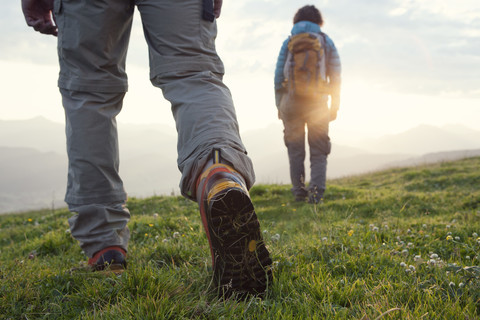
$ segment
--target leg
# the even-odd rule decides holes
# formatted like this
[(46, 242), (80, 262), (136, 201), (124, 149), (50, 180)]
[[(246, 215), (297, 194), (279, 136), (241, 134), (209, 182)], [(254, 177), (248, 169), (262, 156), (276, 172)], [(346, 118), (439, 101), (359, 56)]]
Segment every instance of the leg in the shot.
[(244, 176), (248, 189), (253, 185), (255, 178), (252, 164), (241, 141), (234, 105), (229, 90), (222, 81), (223, 65), (215, 50), (214, 40), (216, 36), (216, 22), (202, 20), (202, 0), (178, 1), (152, 1), (146, 0), (138, 3), (147, 42), (149, 46), (152, 84), (162, 89), (165, 98), (170, 101), (178, 133), (178, 165), (182, 175), (180, 186), (183, 195), (195, 201), (195, 186), (197, 177), (203, 172), (213, 149), (222, 149), (222, 159)]
[(178, 166), (183, 175), (180, 185), (183, 195), (195, 200), (195, 186), (197, 178), (204, 170), (211, 159), (212, 149), (222, 149), (222, 160), (244, 176), (248, 189), (252, 186), (255, 179), (252, 162), (248, 156), (241, 140), (234, 107), (229, 90), (223, 83), (219, 75), (206, 71), (179, 77), (175, 75), (164, 75), (155, 79), (155, 84), (161, 84), (165, 98), (171, 101), (178, 134)]
[(69, 162), (67, 189), (65, 200), (68, 204), (71, 211), (78, 214), (69, 219), (72, 234), (80, 243), (87, 256), (91, 257), (97, 252), (106, 247), (118, 246), (126, 250), (130, 233), (126, 225), (130, 216), (129, 211), (125, 207), (126, 194), (123, 188), (123, 184), (118, 174), (119, 165), (118, 142), (116, 122), (115, 118), (121, 109), (124, 94), (108, 93), (95, 93), (77, 92), (61, 89), (66, 118), (67, 151)]
[(64, 0), (55, 2), (55, 13), (59, 30), (58, 41), (58, 50), (60, 66), (59, 84), (66, 116), (67, 151), (69, 159), (68, 186), (65, 199), (71, 211), (77, 213), (69, 221), (73, 235), (80, 243), (87, 256), (91, 257), (106, 247), (118, 247), (124, 254), (127, 248), (129, 233), (127, 225), (130, 215), (125, 207), (126, 195), (118, 171), (119, 166), (116, 115), (120, 112), (124, 95), (127, 88), (127, 78), (125, 72), (125, 61), (133, 14), (133, 8), (131, 0), (100, 0), (93, 2), (85, 0), (74, 1)]
[(221, 295), (259, 293), (263, 293), (271, 279), (271, 271), (269, 267), (272, 262), (261, 236), (260, 227), (248, 191), (255, 179), (252, 164), (241, 141), (235, 110), (230, 92), (222, 81), (223, 65), (215, 50), (216, 23), (202, 20), (202, 0), (175, 1), (152, 1), (146, 0), (137, 4), (141, 14), (151, 59), (151, 78), (153, 85), (161, 88), (166, 99), (170, 101), (178, 133), (178, 166), (182, 173), (181, 188), (183, 195), (198, 202), (202, 219), (211, 249), (215, 283)]
[(289, 116), (284, 116), (283, 122), (284, 124), (284, 141), (287, 148), (290, 166), (290, 174), (292, 185), (292, 191), (297, 201), (304, 201), (307, 195), (307, 192), (305, 188), (305, 170), (304, 166), (305, 156), (305, 122), (303, 118), (297, 115), (291, 115)]
[(328, 106), (320, 104), (320, 107), (316, 106), (307, 118), (308, 134), (308, 141), (310, 149), (311, 178), (309, 188), (310, 198), (310, 202), (318, 203), (323, 197), (324, 192), (326, 188), (326, 179), (327, 157), (331, 150), (331, 143), (328, 135), (329, 127)]

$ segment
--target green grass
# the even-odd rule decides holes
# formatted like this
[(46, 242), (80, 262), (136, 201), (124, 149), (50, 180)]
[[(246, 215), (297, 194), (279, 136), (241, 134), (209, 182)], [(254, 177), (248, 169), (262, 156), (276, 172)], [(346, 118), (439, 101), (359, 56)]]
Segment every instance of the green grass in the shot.
[(371, 174), (328, 181), (325, 202), (317, 206), (294, 202), (287, 185), (257, 185), (251, 192), (265, 239), (274, 261), (274, 280), (265, 299), (253, 298), (246, 301), (220, 300), (211, 291), (211, 271), (209, 251), (196, 204), (180, 197), (155, 197), (147, 199), (129, 199), (131, 240), (129, 251), (129, 269), (120, 276), (98, 274), (85, 270), (85, 258), (78, 245), (68, 232), (67, 218), (71, 214), (66, 210), (48, 210), (0, 216), (0, 319), (322, 319), (480, 319), (480, 157), (421, 167), (395, 169)]

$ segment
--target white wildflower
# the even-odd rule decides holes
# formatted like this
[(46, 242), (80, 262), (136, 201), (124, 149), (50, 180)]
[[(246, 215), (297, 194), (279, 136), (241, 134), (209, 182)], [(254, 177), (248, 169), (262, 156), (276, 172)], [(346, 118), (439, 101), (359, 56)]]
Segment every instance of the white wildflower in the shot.
[(177, 238), (180, 237), (180, 233), (178, 232), (174, 232), (173, 234), (173, 238)]
[(379, 230), (379, 228), (375, 226), (375, 228), (374, 226), (372, 230), (375, 232), (378, 232)]
[(458, 286), (460, 287), (458, 288), (462, 288), (466, 285), (462, 282), (461, 283), (460, 282)]
[(400, 265), (402, 267), (406, 267), (406, 263), (405, 262), (401, 262)]
[(449, 285), (451, 287), (455, 287), (456, 286), (454, 282), (450, 282)]
[(280, 240), (280, 236), (277, 232), (277, 234), (273, 235), (271, 238), (272, 241), (279, 241)]
[(479, 235), (475, 232), (473, 232), (472, 235), (472, 237), (477, 238), (478, 236)]
[(433, 252), (430, 256), (431, 259), (437, 259), (439, 257), (438, 254), (434, 253)]

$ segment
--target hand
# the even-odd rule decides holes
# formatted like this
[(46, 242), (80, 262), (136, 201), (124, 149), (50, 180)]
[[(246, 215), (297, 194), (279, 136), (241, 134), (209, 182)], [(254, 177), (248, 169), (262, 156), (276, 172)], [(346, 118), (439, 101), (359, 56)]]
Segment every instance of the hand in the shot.
[(216, 18), (218, 18), (220, 17), (221, 9), (223, 1), (224, 0), (214, 0), (214, 14)]
[(329, 121), (334, 121), (337, 117), (337, 115), (338, 109), (334, 109), (330, 108)]
[(53, 4), (54, 0), (22, 0), (22, 10), (28, 26), (34, 27), (34, 30), (44, 34), (49, 34), (57, 36), (58, 32), (57, 27), (52, 16)]

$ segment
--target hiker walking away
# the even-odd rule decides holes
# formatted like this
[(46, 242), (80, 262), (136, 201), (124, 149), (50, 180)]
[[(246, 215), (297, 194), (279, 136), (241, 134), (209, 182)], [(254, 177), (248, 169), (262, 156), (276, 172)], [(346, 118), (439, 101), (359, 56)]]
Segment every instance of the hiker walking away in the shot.
[[(329, 129), (329, 122), (336, 119), (340, 101), (341, 66), (338, 52), (333, 42), (321, 29), (324, 21), (319, 10), (314, 5), (308, 5), (299, 9), (294, 16), (291, 34), (283, 43), (277, 60), (274, 79), (276, 104), (279, 118), (284, 122), (284, 140), (288, 153), (293, 194), (296, 201), (303, 201), (307, 200), (311, 203), (317, 203), (322, 200), (326, 187), (326, 177), (327, 157), (331, 150), (331, 145), (328, 133)], [(311, 177), (308, 190), (305, 183), (305, 125), (308, 130), (308, 142), (310, 149), (310, 155)]]
[(255, 181), (254, 169), (240, 137), (235, 110), (229, 90), (222, 81), (224, 66), (215, 49), (216, 20), (220, 15), (223, 0), (94, 0), (22, 0), (22, 7), (27, 24), (42, 33), (58, 36), (58, 52), (60, 71), (58, 83), (65, 112), (68, 159), (68, 180), (65, 200), (73, 215), (69, 220), (71, 233), (79, 242), (94, 270), (125, 268), (129, 237), (128, 223), (131, 214), (126, 206), (127, 195), (119, 174), (119, 159), (116, 117), (120, 112), (128, 84), (125, 66), (128, 45), (135, 6), (139, 10), (149, 51), (151, 83), (162, 90), (164, 97), (170, 102), (178, 133), (178, 167), (182, 174), (180, 185), (182, 196), (197, 202), (210, 246), (215, 280), (222, 294), (239, 293), (263, 293), (271, 279), (271, 260), (260, 233), (260, 228), (248, 191)]

